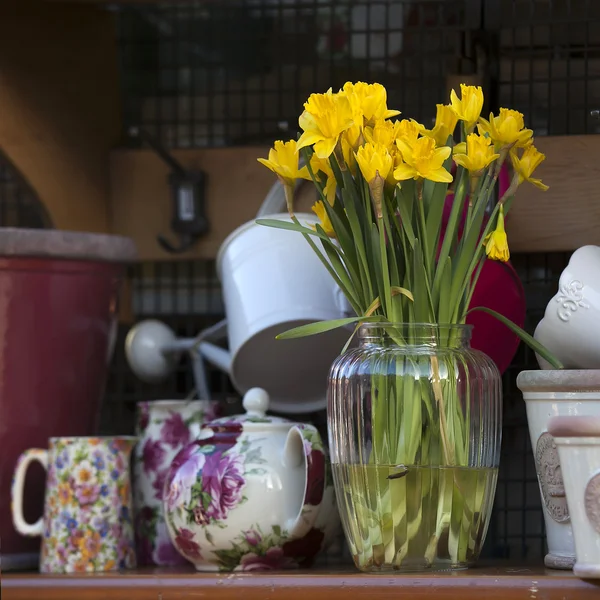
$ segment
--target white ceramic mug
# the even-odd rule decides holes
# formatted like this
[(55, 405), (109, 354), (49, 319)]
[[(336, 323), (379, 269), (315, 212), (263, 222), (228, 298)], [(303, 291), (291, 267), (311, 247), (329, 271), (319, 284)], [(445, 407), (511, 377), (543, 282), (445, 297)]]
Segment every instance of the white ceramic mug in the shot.
[[(600, 369), (600, 246), (587, 245), (574, 252), (559, 281), (559, 290), (547, 305), (544, 316), (538, 325), (534, 334), (535, 339), (539, 341), (561, 361), (566, 369)], [(538, 355), (538, 363), (542, 369), (552, 369), (550, 365)]]
[(559, 453), (568, 505), (571, 516), (575, 546), (576, 560), (573, 570), (576, 575), (583, 578), (600, 578), (600, 417), (586, 416), (553, 417), (548, 424), (549, 433), (553, 436)]

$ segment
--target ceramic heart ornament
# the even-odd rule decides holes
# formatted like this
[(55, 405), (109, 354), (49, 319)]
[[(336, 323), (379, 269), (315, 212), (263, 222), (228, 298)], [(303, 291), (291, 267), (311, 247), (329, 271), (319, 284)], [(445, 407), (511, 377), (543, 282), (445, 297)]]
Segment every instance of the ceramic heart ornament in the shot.
[[(547, 305), (544, 316), (538, 325), (534, 334), (535, 339), (541, 343), (562, 362), (565, 369), (600, 369), (600, 247), (589, 245), (580, 248), (574, 252), (567, 266), (562, 273), (559, 280), (559, 290)], [(538, 363), (543, 370), (553, 368), (537, 354)]]

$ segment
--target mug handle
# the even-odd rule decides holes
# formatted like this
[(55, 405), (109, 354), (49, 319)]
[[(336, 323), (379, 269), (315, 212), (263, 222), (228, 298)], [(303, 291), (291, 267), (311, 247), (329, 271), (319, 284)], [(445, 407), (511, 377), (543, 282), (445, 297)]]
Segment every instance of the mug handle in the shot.
[(34, 523), (30, 524), (25, 521), (23, 514), (23, 495), (26, 475), (28, 467), (33, 461), (37, 461), (47, 472), (48, 468), (48, 454), (47, 450), (39, 449), (28, 449), (22, 453), (17, 461), (11, 488), (11, 507), (12, 517), (15, 528), (20, 534), (33, 537), (43, 535), (43, 516)]
[[(288, 539), (296, 539), (304, 537), (314, 526), (321, 506), (325, 489), (325, 456), (321, 438), (317, 429), (313, 425), (299, 424), (292, 427), (289, 432), (285, 443), (283, 455), (286, 466), (297, 466), (305, 461), (306, 476), (305, 481), (304, 496), (299, 514), (287, 522)], [(297, 448), (300, 441), (301, 448)]]

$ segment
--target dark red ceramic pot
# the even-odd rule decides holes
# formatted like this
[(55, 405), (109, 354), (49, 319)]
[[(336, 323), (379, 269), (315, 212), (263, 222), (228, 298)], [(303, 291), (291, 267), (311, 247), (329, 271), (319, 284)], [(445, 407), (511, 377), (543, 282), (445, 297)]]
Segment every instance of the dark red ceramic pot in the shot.
[[(135, 247), (131, 240), (123, 237), (47, 230), (0, 229), (0, 550), (3, 570), (37, 565), (39, 540), (21, 537), (13, 528), (10, 510), (10, 487), (15, 464), (21, 452), (30, 447), (47, 448), (49, 436), (83, 436), (96, 434), (107, 369), (115, 339), (119, 287), (125, 274), (125, 264), (135, 259)], [(36, 465), (30, 469), (25, 492), (25, 518), (33, 523), (42, 513), (46, 474)]]

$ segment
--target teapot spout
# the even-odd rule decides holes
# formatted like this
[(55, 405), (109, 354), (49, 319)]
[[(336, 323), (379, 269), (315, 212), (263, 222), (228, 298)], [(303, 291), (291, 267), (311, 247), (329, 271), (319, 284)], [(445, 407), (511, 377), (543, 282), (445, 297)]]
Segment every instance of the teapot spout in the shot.
[(230, 375), (232, 361), (231, 354), (226, 350), (208, 342), (201, 342), (198, 347), (200, 354), (208, 361), (226, 373)]

